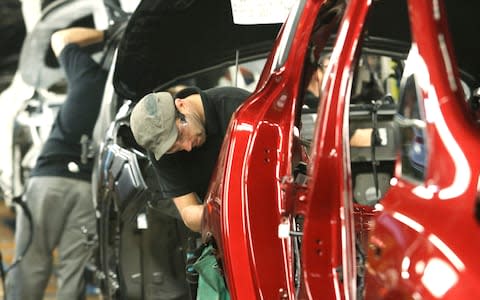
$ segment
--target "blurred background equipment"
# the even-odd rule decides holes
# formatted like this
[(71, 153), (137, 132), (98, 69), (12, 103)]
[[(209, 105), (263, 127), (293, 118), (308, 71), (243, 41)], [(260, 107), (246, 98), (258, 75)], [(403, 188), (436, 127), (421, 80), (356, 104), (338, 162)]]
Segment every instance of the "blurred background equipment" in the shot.
[(0, 43), (3, 47), (0, 47), (0, 91), (3, 91), (10, 83), (16, 70), (18, 62), (19, 54), (26, 32), (26, 30), (21, 10), (21, 4), (19, 0), (2, 0), (0, 3)]

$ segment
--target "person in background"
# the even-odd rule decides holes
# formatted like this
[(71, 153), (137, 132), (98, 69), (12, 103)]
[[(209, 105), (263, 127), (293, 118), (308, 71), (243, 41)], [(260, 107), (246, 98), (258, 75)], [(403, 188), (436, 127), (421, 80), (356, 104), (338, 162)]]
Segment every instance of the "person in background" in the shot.
[[(51, 46), (65, 73), (68, 84), (67, 98), (59, 111), (51, 131), (34, 168), (22, 199), (31, 211), (33, 223), (33, 236), (29, 228), (29, 222), (25, 214), (21, 212), (17, 213), (15, 239), (16, 248), (15, 253), (16, 259), (21, 259), (16, 267), (8, 273), (6, 283), (7, 296), (9, 300), (17, 299), (21, 300), (42, 299), (52, 271), (54, 249), (58, 249), (58, 277), (57, 300), (83, 299), (85, 294), (84, 268), (92, 252), (87, 245), (87, 236), (96, 233), (96, 222), (91, 189), (92, 160), (87, 157), (85, 150), (95, 124), (100, 107), (107, 75), (100, 65), (95, 62), (85, 50), (86, 46), (102, 42), (106, 34), (102, 31), (89, 28), (74, 27), (55, 32), (51, 38)], [(28, 238), (32, 235), (31, 244), (24, 256), (20, 257), (29, 243)]]
[(319, 100), (321, 95), (321, 86), (323, 78), (324, 73), (329, 63), (329, 56), (321, 56), (317, 63), (316, 68), (311, 77), (305, 94), (304, 103), (308, 109), (316, 110), (318, 105)]

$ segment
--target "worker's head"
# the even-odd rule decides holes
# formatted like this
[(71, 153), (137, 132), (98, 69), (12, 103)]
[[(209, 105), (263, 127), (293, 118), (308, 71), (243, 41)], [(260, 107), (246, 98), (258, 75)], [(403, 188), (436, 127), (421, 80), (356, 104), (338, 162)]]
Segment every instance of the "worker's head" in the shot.
[(130, 119), (130, 124), (132, 132), (138, 144), (148, 150), (153, 152), (156, 159), (160, 159), (164, 154), (173, 153), (180, 151), (190, 151), (195, 147), (201, 146), (206, 141), (206, 133), (204, 124), (201, 116), (192, 102), (194, 97), (201, 97), (197, 94), (191, 95), (185, 98), (177, 98), (174, 100), (170, 93), (163, 92), (149, 94), (142, 98), (133, 110)]

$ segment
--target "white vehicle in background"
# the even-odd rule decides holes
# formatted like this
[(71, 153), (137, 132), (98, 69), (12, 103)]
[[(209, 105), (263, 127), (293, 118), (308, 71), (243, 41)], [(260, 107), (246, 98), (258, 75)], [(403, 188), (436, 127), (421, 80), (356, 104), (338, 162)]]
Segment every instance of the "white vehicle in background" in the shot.
[[(50, 37), (53, 32), (59, 29), (76, 26), (84, 26), (105, 29), (109, 24), (128, 17), (128, 12), (122, 10), (123, 6), (133, 11), (139, 0), (121, 0), (126, 4), (121, 3), (117, 0), (106, 0), (102, 1), (92, 0), (22, 0), (22, 11), (27, 34), (22, 46), (17, 70), (10, 84), (0, 95), (0, 119), (2, 123), (0, 127), (2, 142), (0, 146), (0, 186), (6, 206), (11, 206), (13, 198), (21, 195), (30, 172), (34, 166), (43, 144), (49, 133), (58, 109), (65, 99), (67, 87), (63, 72), (59, 67), (58, 63), (50, 47)], [(92, 56), (98, 60), (102, 59), (100, 49), (92, 49)], [(107, 58), (104, 63), (109, 63)]]

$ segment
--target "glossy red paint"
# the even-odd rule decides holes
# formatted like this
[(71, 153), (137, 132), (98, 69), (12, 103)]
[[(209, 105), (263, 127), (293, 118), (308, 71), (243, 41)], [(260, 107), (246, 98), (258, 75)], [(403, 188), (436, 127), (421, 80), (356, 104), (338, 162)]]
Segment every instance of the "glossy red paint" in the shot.
[[(425, 181), (419, 183), (403, 178), (398, 160), (393, 185), (375, 209), (353, 205), (348, 134), (348, 107), (354, 67), (360, 52), (362, 33), (372, 0), (349, 0), (333, 48), (322, 97), (320, 103), (310, 159), (307, 170), (308, 182), (304, 186), (293, 183), (293, 164), (302, 152), (294, 133), (302, 70), (313, 25), (319, 11), (326, 1), (300, 1), (298, 19), (292, 14), (287, 21), (267, 62), (256, 91), (234, 116), (210, 187), (203, 227), (204, 238), (214, 240), (217, 245), (232, 299), (357, 299), (357, 267), (355, 237), (361, 234), (364, 242), (369, 236), (364, 299), (480, 299), (480, 290), (476, 285), (480, 280), (480, 263), (476, 256), (480, 248), (479, 227), (473, 213), (478, 190), (480, 162), (475, 154), (480, 145), (479, 129), (465, 105), (455, 58), (446, 22), (443, 1), (408, 1), (412, 40), (418, 52), (420, 87), (424, 101), (428, 152)], [(305, 215), (301, 252), (301, 286), (295, 290), (293, 241), (291, 235), (278, 236), (279, 228), (289, 228), (296, 214)], [(445, 282), (439, 282), (435, 272), (446, 273)], [(370, 217), (375, 221), (373, 230), (369, 225)]]
[(320, 295), (326, 299), (350, 298), (354, 297), (356, 281), (353, 219), (350, 182), (346, 180), (350, 173), (345, 139), (347, 139), (344, 126), (345, 109), (348, 93), (346, 89), (351, 86), (352, 70), (353, 61), (357, 51), (361, 31), (370, 1), (353, 1), (347, 7), (337, 39), (330, 60), (334, 62), (331, 72), (326, 83), (323, 98), (320, 102), (318, 123), (314, 139), (315, 143), (312, 152), (311, 163), (309, 170), (311, 181), (307, 198), (307, 205), (302, 250), (302, 262), (304, 283), (301, 290), (301, 299), (314, 299)]
[[(476, 156), (476, 150), (480, 145), (478, 127), (470, 117), (463, 100), (464, 96), (460, 85), (455, 58), (446, 21), (446, 12), (442, 2), (435, 8), (435, 1), (409, 1), (409, 8), (412, 25), (413, 40), (417, 44), (420, 61), (424, 62), (425, 72), (421, 87), (425, 100), (424, 104), (427, 123), (427, 131), (430, 137), (427, 175), (423, 184), (415, 184), (406, 180), (397, 172), (398, 183), (391, 189), (382, 201), (383, 211), (376, 220), (376, 226), (371, 239), (372, 245), (368, 264), (367, 299), (400, 299), (416, 297), (422, 299), (476, 299), (480, 297), (480, 291), (477, 284), (480, 279), (480, 264), (476, 256), (480, 247), (480, 240), (471, 237), (478, 236), (480, 229), (474, 215), (474, 210), (478, 189), (480, 162)], [(438, 276), (442, 271), (444, 276)]]
[[(216, 212), (220, 215), (207, 215), (203, 232), (211, 232), (219, 246), (227, 281), (232, 299), (289, 299), (294, 298), (291, 244), (290, 238), (279, 239), (278, 234), (279, 223), (289, 223), (294, 199), (288, 195), (292, 171), (291, 167), (293, 136), (293, 125), (296, 100), (299, 82), (298, 77), (307, 46), (308, 35), (298, 34), (291, 43), (291, 52), (281, 68), (275, 69), (279, 57), (272, 54), (267, 62), (256, 92), (237, 112), (226, 137), (207, 201), (207, 212)], [(314, 16), (320, 3), (308, 2), (297, 29), (298, 32), (311, 31), (312, 23), (305, 21)], [(278, 38), (275, 50), (282, 44), (282, 37)], [(286, 23), (295, 21), (291, 19)]]

